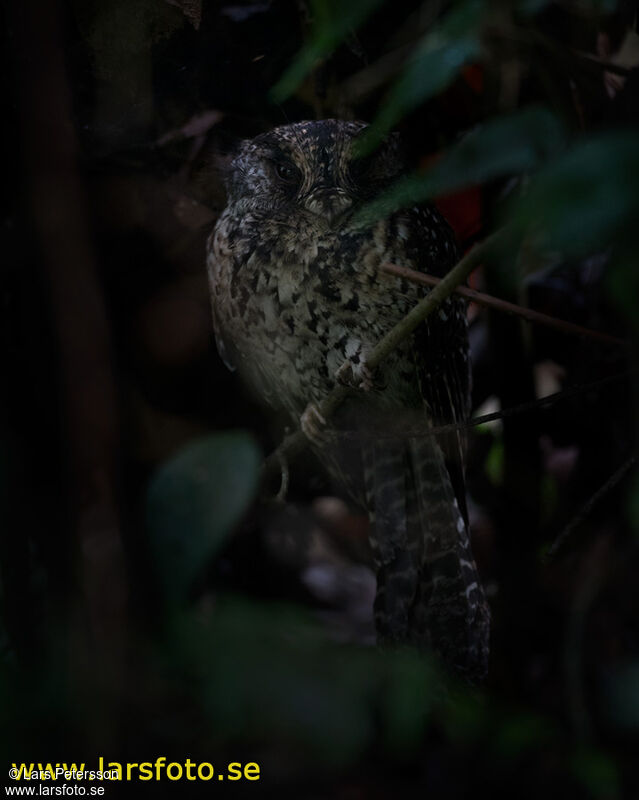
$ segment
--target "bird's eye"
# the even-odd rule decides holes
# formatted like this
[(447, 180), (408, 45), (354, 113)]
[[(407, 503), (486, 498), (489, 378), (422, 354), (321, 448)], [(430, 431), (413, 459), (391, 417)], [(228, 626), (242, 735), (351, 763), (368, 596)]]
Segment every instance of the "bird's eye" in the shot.
[(291, 184), (297, 182), (299, 175), (299, 170), (292, 164), (284, 162), (278, 162), (275, 166), (276, 173), (283, 182)]

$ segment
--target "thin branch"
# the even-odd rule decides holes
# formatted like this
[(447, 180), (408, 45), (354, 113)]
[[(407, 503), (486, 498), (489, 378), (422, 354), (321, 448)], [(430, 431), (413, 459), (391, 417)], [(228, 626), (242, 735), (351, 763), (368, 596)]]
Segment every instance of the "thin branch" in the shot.
[(608, 72), (623, 77), (629, 77), (633, 69), (608, 61), (606, 61), (591, 54), (573, 49), (571, 51), (580, 61), (584, 66), (588, 66), (602, 72)]
[[(441, 305), (444, 301), (497, 246), (504, 236), (503, 231), (498, 231), (474, 247), (449, 272), (408, 314), (383, 337), (366, 358), (366, 365), (370, 371), (374, 371), (399, 344), (411, 335), (418, 326)], [(276, 450), (266, 459), (263, 472), (265, 477), (280, 466), (282, 453), (290, 456), (306, 447), (307, 440), (304, 434), (299, 430), (285, 438)], [(337, 386), (324, 399), (319, 405), (319, 413), (328, 420), (346, 398), (352, 395), (352, 388)]]
[[(414, 437), (438, 437), (462, 431), (467, 431), (476, 427), (536, 410), (549, 408), (559, 402), (579, 396), (586, 392), (601, 388), (627, 378), (631, 375), (632, 371), (626, 371), (581, 384), (576, 384), (568, 388), (532, 401), (528, 401), (497, 411), (474, 417), (458, 422), (439, 425), (426, 428), (422, 425), (417, 429), (402, 427), (403, 435)], [(363, 439), (368, 435), (359, 431), (340, 430), (340, 437), (355, 439)], [(376, 430), (373, 435), (376, 439), (395, 438), (395, 433)]]
[(499, 230), (471, 249), (423, 299), (396, 325), (383, 338), (373, 350), (367, 360), (367, 365), (370, 370), (374, 369), (405, 339), (452, 294), (483, 261), (489, 253), (493, 253), (497, 245), (503, 241), (504, 232)]
[[(458, 294), (486, 307), (494, 309), (519, 316), (529, 322), (544, 325), (568, 334), (600, 341), (605, 343), (623, 347), (627, 347), (627, 343), (622, 339), (538, 312), (459, 285), (454, 291)], [(390, 263), (386, 263), (381, 266), (381, 272), (400, 277), (415, 283), (430, 286), (437, 286), (442, 279)]]
[(343, 82), (339, 88), (346, 103), (354, 103), (361, 100), (369, 95), (382, 85), (388, 81), (399, 71), (415, 48), (415, 43), (411, 42), (395, 49), (381, 57), (378, 61), (356, 73)]
[(628, 377), (632, 373), (629, 371), (609, 376), (583, 384), (577, 384), (560, 391), (535, 400), (529, 401), (494, 412), (474, 417), (460, 422), (444, 424), (431, 428), (426, 431), (407, 431), (412, 435), (434, 435), (439, 436), (473, 428), (482, 425), (539, 409), (545, 409), (561, 401), (575, 397), (593, 389), (598, 389)]
[(604, 60), (593, 54), (574, 48), (566, 48), (540, 31), (532, 28), (503, 29), (495, 26), (491, 26), (485, 30), (485, 38), (499, 40), (520, 45), (534, 46), (538, 45), (554, 55), (564, 63), (592, 73), (598, 73), (609, 72), (624, 77), (631, 75), (632, 69), (613, 62)]
[(636, 462), (636, 456), (634, 455), (628, 458), (605, 482), (594, 494), (578, 513), (563, 530), (550, 547), (544, 557), (545, 560), (553, 558), (564, 544), (576, 528), (585, 520), (592, 510), (625, 476), (630, 470)]

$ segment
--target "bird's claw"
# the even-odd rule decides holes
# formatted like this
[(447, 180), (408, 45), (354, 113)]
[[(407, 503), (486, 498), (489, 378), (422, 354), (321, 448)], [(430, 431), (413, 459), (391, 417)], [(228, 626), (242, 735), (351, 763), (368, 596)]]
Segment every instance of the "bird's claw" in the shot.
[(314, 444), (319, 447), (325, 446), (329, 438), (326, 420), (321, 413), (317, 405), (310, 402), (300, 417), (300, 427), (305, 436)]
[(364, 391), (371, 391), (375, 385), (373, 374), (369, 368), (365, 360), (361, 360), (356, 365), (349, 359), (342, 364), (335, 373), (335, 377), (338, 383), (348, 387), (360, 389)]

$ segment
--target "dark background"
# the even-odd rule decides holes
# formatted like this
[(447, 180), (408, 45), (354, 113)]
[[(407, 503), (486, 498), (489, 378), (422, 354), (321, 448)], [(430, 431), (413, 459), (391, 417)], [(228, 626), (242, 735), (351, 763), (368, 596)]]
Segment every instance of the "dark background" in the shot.
[[(453, 14), (470, 19), (473, 3), (161, 2), (157, 0), (66, 2), (5, 2), (3, 63), (5, 139), (1, 290), (4, 352), (0, 396), (0, 743), (11, 761), (178, 760), (259, 762), (260, 782), (216, 786), (217, 792), (355, 798), (417, 793), (436, 798), (466, 797), (481, 788), (508, 797), (632, 798), (639, 796), (635, 766), (639, 725), (639, 509), (632, 461), (637, 423), (635, 373), (639, 175), (636, 150), (626, 146), (638, 122), (636, 3), (492, 3), (480, 6), (475, 26), (451, 28), (440, 64), (475, 40), (478, 46), (428, 95), (411, 104), (397, 85), (413, 54)], [(204, 259), (205, 240), (224, 204), (223, 166), (237, 140), (294, 120), (334, 116), (377, 121), (400, 98), (394, 128), (402, 132), (411, 169), (435, 164), (465, 136), (511, 114), (516, 121), (506, 138), (491, 135), (444, 179), (436, 198), (466, 249), (511, 219), (509, 208), (531, 183), (543, 215), (525, 221), (551, 230), (550, 246), (534, 247), (526, 237), (473, 276), (473, 286), (626, 341), (610, 345), (471, 307), (475, 410), (527, 408), (471, 433), (468, 473), (473, 545), (494, 614), (490, 676), (481, 690), (454, 685), (424, 656), (376, 651), (371, 616), (373, 584), (363, 512), (346, 504), (307, 453), (292, 462), (289, 498), (282, 504), (257, 488), (259, 460), (280, 442), (284, 423), (268, 416), (218, 358), (212, 335)], [(515, 116), (533, 105), (551, 113), (565, 133), (564, 150), (541, 157), (548, 145)], [(271, 92), (303, 46), (317, 48), (313, 68), (296, 85)], [(165, 779), (149, 793), (210, 792), (208, 784), (174, 785)], [(574, 394), (542, 406), (540, 396), (576, 387)], [(106, 796), (141, 792), (136, 784), (106, 787)], [(570, 524), (569, 534), (551, 558), (547, 549)], [(615, 60), (629, 40), (629, 61)], [(506, 156), (512, 168), (493, 166)]]

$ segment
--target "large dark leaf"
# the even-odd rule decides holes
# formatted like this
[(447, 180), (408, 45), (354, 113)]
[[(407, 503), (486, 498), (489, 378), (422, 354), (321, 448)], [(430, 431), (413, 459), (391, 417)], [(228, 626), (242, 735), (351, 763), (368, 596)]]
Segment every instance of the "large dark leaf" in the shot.
[(621, 235), (608, 273), (607, 288), (613, 300), (635, 330), (639, 330), (639, 316), (637, 312), (637, 300), (639, 296), (639, 270), (637, 266), (637, 250), (638, 244), (633, 236)]
[(558, 120), (547, 110), (540, 108), (529, 108), (509, 116), (495, 119), (476, 129), (442, 155), (440, 160), (426, 172), (414, 174), (400, 180), (381, 198), (363, 209), (361, 216), (362, 222), (384, 216), (398, 209), (456, 191), (467, 186), (474, 185), (505, 176), (517, 174), (535, 169), (562, 150), (565, 140), (563, 128)]
[(325, 631), (304, 612), (281, 604), (248, 602), (222, 595), (210, 619), (202, 620), (192, 613), (185, 614), (174, 628), (177, 660), (191, 677), (191, 687), (219, 736), (247, 742), (265, 740), (280, 743), (298, 766), (320, 763), (326, 769), (355, 763), (380, 734), (384, 745), (396, 752), (413, 753), (419, 748), (437, 702), (445, 694), (443, 678), (430, 659), (416, 652), (404, 651), (382, 653), (376, 649), (339, 645), (327, 641)]
[(625, 730), (639, 731), (639, 660), (635, 659), (617, 666), (604, 681), (604, 689), (606, 701), (605, 710), (609, 720), (615, 727)]
[(571, 763), (572, 771), (575, 776), (588, 791), (590, 796), (599, 800), (616, 800), (622, 797), (621, 783), (618, 768), (613, 758), (601, 751), (591, 747), (582, 747), (572, 756)]
[(639, 141), (635, 132), (606, 133), (583, 141), (549, 165), (533, 178), (526, 192), (515, 204), (511, 219), (520, 230), (532, 236), (538, 248), (558, 250), (567, 257), (579, 257), (610, 247), (619, 252), (635, 252), (639, 241)]
[[(584, 16), (591, 16), (598, 17), (603, 14), (608, 14), (613, 13), (619, 4), (619, 0), (575, 0), (574, 4), (574, 8)], [(552, 0), (517, 0), (515, 9), (525, 16), (538, 14), (552, 4)]]
[(275, 102), (282, 102), (293, 92), (311, 70), (316, 62), (334, 50), (347, 35), (352, 32), (381, 4), (382, 0), (351, 0), (347, 3), (341, 3), (336, 0), (313, 0), (311, 7), (313, 25), (310, 38), (272, 90), (272, 97)]
[(384, 102), (376, 119), (360, 140), (360, 153), (365, 154), (375, 147), (402, 117), (450, 85), (463, 66), (478, 59), (481, 53), (480, 33), (484, 4), (479, 0), (469, 0), (454, 7), (440, 24), (424, 36), (397, 82), (392, 88), (388, 97)]
[(152, 546), (163, 583), (169, 595), (176, 600), (184, 599), (192, 582), (202, 568), (217, 551), (245, 512), (257, 488), (260, 457), (258, 449), (248, 434), (233, 432), (209, 436), (187, 446), (176, 456), (161, 467), (151, 482), (147, 496), (147, 520)]

